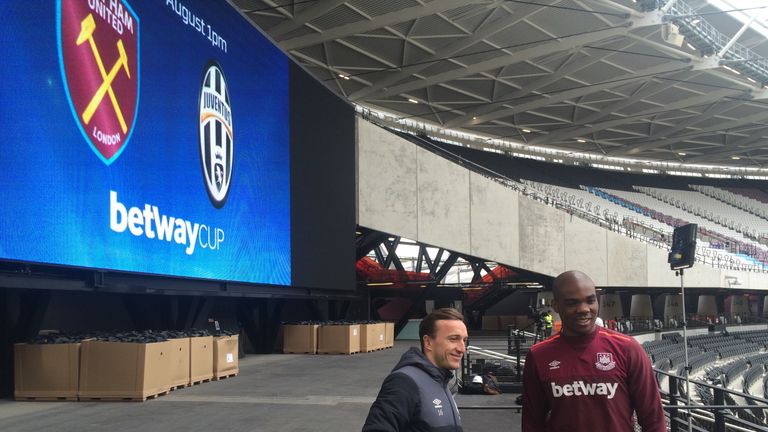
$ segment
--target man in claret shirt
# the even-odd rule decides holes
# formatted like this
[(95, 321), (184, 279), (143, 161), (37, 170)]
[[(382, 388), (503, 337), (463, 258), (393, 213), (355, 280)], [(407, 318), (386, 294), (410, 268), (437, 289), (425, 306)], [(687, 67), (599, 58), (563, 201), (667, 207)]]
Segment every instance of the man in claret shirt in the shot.
[(562, 328), (560, 332), (532, 347), (525, 361), (522, 419), (522, 432), (594, 431), (607, 432), (633, 432), (633, 413), (644, 432), (666, 432), (666, 422), (655, 377), (648, 357), (640, 345), (631, 337), (594, 325), (599, 310), (594, 283), (584, 272), (568, 271), (558, 276), (553, 283), (553, 307), (562, 320)]

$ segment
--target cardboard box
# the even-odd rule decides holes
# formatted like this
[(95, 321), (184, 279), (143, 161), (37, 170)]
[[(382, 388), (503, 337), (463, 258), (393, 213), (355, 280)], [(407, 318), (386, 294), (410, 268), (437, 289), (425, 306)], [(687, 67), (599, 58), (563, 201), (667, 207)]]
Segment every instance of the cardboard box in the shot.
[(360, 325), (356, 324), (354, 325), (323, 325), (318, 330), (318, 354), (350, 354), (360, 352)]
[(384, 323), (385, 327), (385, 348), (390, 348), (394, 346), (394, 335), (395, 323), (393, 322), (386, 322)]
[(535, 320), (527, 315), (517, 315), (516, 318), (516, 323), (517, 329), (524, 330), (531, 332), (535, 332)]
[(197, 383), (208, 380), (213, 378), (213, 336), (206, 336), (204, 337), (194, 337), (190, 338), (190, 383)]
[(377, 349), (382, 349), (386, 348), (386, 327), (385, 323), (381, 322), (376, 324), (376, 329)]
[(499, 330), (499, 316), (495, 315), (484, 315), (482, 321), (482, 330)]
[(14, 370), (15, 388), (14, 395), (17, 400), (31, 399), (42, 400), (77, 400), (79, 373), (80, 344), (14, 344)]
[(168, 351), (170, 364), (169, 373), (169, 386), (173, 389), (190, 385), (190, 338), (181, 338), (179, 339), (172, 339), (168, 341), (169, 347)]
[(142, 400), (168, 392), (170, 388), (170, 355), (171, 345), (168, 341), (151, 343), (130, 343), (95, 341), (83, 341), (81, 345), (80, 377), (78, 395), (82, 399), (129, 400)]
[(316, 324), (309, 325), (283, 325), (283, 353), (299, 353), (316, 354), (317, 348), (318, 328), (321, 327)]
[(507, 332), (510, 326), (514, 328), (516, 327), (516, 316), (512, 315), (501, 315), (503, 316), (499, 316), (499, 330)]
[(235, 375), (239, 373), (238, 352), (238, 334), (231, 336), (222, 336), (214, 337), (213, 374), (214, 378), (221, 378)]
[(373, 324), (360, 324), (360, 350), (364, 352), (369, 352), (385, 348), (384, 347), (385, 341), (385, 327), (384, 323), (377, 323)]

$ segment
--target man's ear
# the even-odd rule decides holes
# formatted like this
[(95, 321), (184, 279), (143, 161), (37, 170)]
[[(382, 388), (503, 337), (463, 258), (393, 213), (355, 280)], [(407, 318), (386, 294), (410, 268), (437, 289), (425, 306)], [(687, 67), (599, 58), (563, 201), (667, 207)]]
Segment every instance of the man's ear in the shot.
[(551, 303), (551, 307), (556, 313), (560, 314), (559, 305), (556, 299), (553, 299)]
[(425, 353), (427, 351), (432, 351), (432, 340), (430, 336), (428, 335), (424, 335), (422, 340)]

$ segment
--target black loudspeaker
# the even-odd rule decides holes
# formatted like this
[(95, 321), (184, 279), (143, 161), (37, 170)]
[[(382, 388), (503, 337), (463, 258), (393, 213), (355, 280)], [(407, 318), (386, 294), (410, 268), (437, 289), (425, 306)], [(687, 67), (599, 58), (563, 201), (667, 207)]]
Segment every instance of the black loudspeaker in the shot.
[(671, 250), (668, 256), (668, 262), (672, 270), (676, 270), (680, 269), (689, 268), (693, 266), (695, 259), (695, 251), (697, 232), (697, 224), (688, 224), (683, 226), (678, 227), (674, 230)]

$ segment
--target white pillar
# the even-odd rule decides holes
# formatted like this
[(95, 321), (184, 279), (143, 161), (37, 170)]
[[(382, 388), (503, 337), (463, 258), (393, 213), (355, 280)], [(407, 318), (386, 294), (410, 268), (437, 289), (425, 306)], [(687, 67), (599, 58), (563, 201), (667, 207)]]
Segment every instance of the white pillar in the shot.
[(682, 308), (683, 310), (682, 297), (680, 294), (669, 294), (665, 296), (664, 313), (664, 317), (665, 321), (672, 319), (676, 319), (679, 323), (683, 319), (682, 314), (683, 316)]
[(632, 296), (631, 300), (630, 317), (634, 319), (635, 318), (649, 319), (653, 318), (653, 312), (650, 295), (646, 294), (636, 294)]
[(730, 305), (730, 312), (732, 317), (738, 315), (742, 317), (742, 318), (750, 314), (749, 302), (749, 298), (745, 295), (733, 295), (729, 297)]
[(766, 295), (763, 300), (763, 316), (768, 316), (768, 295)]
[(600, 298), (599, 316), (605, 320), (614, 320), (624, 316), (620, 295), (618, 294), (602, 294)]
[(719, 316), (716, 303), (715, 295), (700, 295), (698, 299), (698, 303), (697, 314), (701, 316), (708, 316), (715, 317)]
[(427, 314), (431, 313), (434, 311), (435, 307), (434, 300), (426, 300), (425, 303), (425, 310)]

